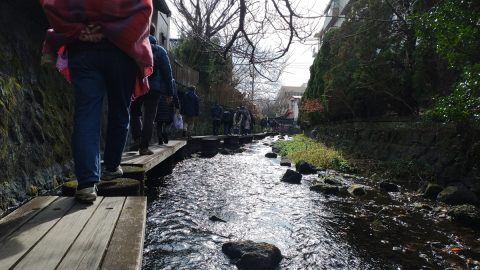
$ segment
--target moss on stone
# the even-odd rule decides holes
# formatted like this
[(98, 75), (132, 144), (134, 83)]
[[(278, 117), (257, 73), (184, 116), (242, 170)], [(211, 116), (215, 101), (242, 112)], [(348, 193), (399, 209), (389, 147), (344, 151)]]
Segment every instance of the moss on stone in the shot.
[(76, 180), (70, 180), (72, 181), (68, 181), (63, 184), (63, 186), (71, 188), (76, 188), (78, 185), (78, 181)]
[(31, 197), (37, 196), (39, 191), (39, 188), (38, 187), (34, 185), (30, 185), (30, 186), (27, 191), (27, 195)]

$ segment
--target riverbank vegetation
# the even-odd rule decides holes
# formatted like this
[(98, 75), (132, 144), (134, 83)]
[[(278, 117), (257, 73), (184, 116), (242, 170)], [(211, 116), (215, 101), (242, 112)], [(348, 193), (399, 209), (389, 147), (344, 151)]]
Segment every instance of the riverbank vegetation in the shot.
[[(323, 35), (321, 47), (311, 68), (311, 76), (301, 105), (301, 121), (313, 125), (325, 121), (352, 119), (404, 117), (419, 117), (427, 121), (434, 121), (475, 124), (480, 123), (480, 29), (477, 22), (480, 15), (480, 2), (475, 0), (456, 1), (448, 0), (416, 1), (393, 1), (359, 0), (354, 2), (341, 27), (333, 29)], [(318, 104), (312, 108), (311, 104)]]
[(340, 151), (328, 147), (323, 144), (304, 135), (295, 135), (292, 140), (281, 140), (274, 143), (274, 147), (279, 149), (280, 155), (286, 157), (295, 163), (301, 160), (303, 160), (319, 168), (329, 169), (333, 169), (341, 171), (346, 171), (350, 170), (350, 166)]

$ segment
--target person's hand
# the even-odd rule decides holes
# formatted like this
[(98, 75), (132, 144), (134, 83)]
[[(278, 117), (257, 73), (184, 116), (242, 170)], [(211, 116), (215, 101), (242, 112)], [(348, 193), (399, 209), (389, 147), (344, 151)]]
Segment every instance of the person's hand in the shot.
[(93, 42), (95, 43), (101, 41), (104, 37), (103, 33), (101, 31), (101, 26), (99, 25), (90, 24), (85, 27), (80, 33), (79, 40), (85, 42)]
[(172, 102), (173, 98), (172, 96), (167, 96), (165, 97), (167, 104), (170, 104)]

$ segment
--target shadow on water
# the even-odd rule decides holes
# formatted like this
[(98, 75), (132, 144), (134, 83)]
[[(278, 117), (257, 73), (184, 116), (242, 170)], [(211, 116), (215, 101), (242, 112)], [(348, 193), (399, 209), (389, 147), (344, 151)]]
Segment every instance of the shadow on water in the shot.
[[(328, 196), (310, 191), (309, 187), (318, 176), (303, 176), (302, 185), (290, 185), (279, 181), (286, 168), (279, 166), (279, 159), (267, 159), (263, 155), (271, 149), (266, 145), (272, 139), (268, 138), (263, 141), (247, 145), (244, 152), (234, 155), (220, 155), (207, 159), (195, 157), (179, 163), (172, 174), (161, 179), (157, 191), (150, 194), (149, 200), (143, 269), (236, 269), (221, 252), (221, 244), (231, 240), (248, 240), (268, 242), (279, 247), (284, 256), (279, 269), (443, 269), (449, 267), (456, 269), (480, 269), (476, 264), (480, 257), (479, 235), (468, 229), (458, 228), (444, 219), (439, 219), (437, 212), (417, 209), (412, 204), (416, 200), (415, 195), (407, 192), (399, 194), (380, 194), (373, 198), (363, 200), (349, 197)], [(344, 183), (368, 183), (368, 179), (334, 172), (327, 172)], [(215, 216), (227, 222), (215, 222), (208, 219)], [(443, 211), (439, 206), (438, 212)]]

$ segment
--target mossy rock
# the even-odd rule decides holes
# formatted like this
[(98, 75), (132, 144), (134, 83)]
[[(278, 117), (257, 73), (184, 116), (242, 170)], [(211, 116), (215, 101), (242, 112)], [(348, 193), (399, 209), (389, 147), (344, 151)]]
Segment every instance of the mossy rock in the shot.
[(429, 183), (426, 187), (424, 191), (423, 196), (430, 199), (436, 199), (438, 195), (443, 189), (443, 187), (437, 184), (433, 183)]
[(347, 191), (354, 197), (364, 197), (367, 195), (370, 188), (364, 185), (358, 184), (354, 184), (350, 186)]
[(480, 210), (474, 206), (472, 205), (464, 204), (466, 205), (460, 205), (452, 207), (448, 212), (448, 215), (451, 216), (454, 221), (459, 223), (465, 226), (471, 227), (479, 231), (480, 227)]
[(39, 188), (37, 186), (31, 185), (30, 186), (27, 190), (27, 195), (31, 197), (37, 196), (39, 191)]
[(78, 181), (76, 180), (70, 180), (72, 181), (68, 181), (64, 183), (63, 182), (62, 189), (62, 196), (74, 196), (75, 194), (76, 189), (78, 185)]
[(337, 186), (319, 182), (310, 187), (310, 190), (317, 192), (322, 193), (329, 195), (338, 195), (340, 192), (340, 188)]
[(97, 186), (98, 190), (98, 196), (108, 196), (112, 197), (119, 196), (140, 196), (140, 192), (141, 188), (140, 186), (141, 182), (137, 180), (128, 178), (119, 178), (109, 181), (104, 181), (100, 182)]
[(330, 185), (337, 186), (341, 186), (343, 185), (341, 181), (335, 178), (334, 176), (330, 175), (325, 175), (321, 177), (320, 176), (319, 180), (324, 183)]

